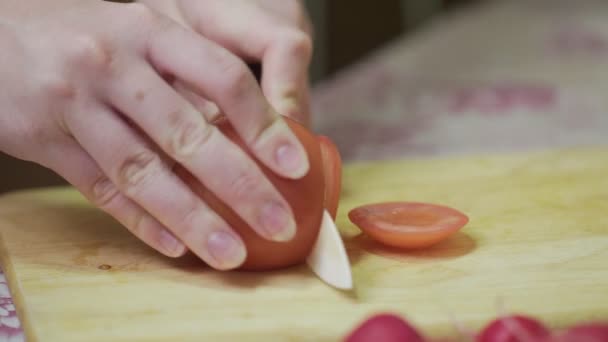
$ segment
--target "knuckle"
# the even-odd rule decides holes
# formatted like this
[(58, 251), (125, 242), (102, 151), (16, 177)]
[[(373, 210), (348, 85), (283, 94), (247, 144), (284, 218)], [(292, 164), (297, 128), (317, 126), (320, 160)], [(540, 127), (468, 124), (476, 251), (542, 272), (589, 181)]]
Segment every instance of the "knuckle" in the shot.
[(302, 57), (307, 59), (311, 58), (313, 49), (313, 42), (311, 37), (307, 34), (303, 32), (299, 31), (294, 31), (287, 33), (285, 33), (283, 39), (290, 48), (294, 56)]
[(220, 92), (222, 92), (229, 98), (234, 99), (239, 98), (245, 95), (251, 90), (254, 85), (255, 80), (250, 72), (244, 63), (236, 58), (223, 58), (221, 65), (221, 70), (222, 81), (219, 87)]
[(129, 219), (127, 228), (136, 236), (140, 238), (145, 241), (151, 241), (146, 235), (146, 228), (145, 224), (147, 215), (142, 211), (136, 211)]
[(120, 162), (118, 167), (117, 176), (119, 187), (123, 188), (125, 192), (132, 195), (135, 194), (143, 189), (159, 171), (159, 167), (160, 159), (156, 154), (149, 150), (144, 150), (130, 155)]
[(26, 159), (34, 158), (38, 161), (41, 156), (45, 160), (44, 155), (48, 152), (50, 147), (57, 147), (57, 143), (61, 144), (65, 142), (64, 140), (65, 136), (58, 124), (61, 120), (53, 117), (46, 117), (39, 120), (27, 121), (23, 121), (17, 120), (14, 126), (15, 131), (23, 141), (30, 141), (27, 146), (23, 146), (18, 149), (27, 156)]
[(244, 172), (237, 177), (231, 180), (228, 187), (231, 198), (235, 201), (244, 201), (252, 196), (256, 191), (262, 183), (262, 181), (259, 176), (258, 176), (252, 172)]
[(70, 78), (60, 75), (54, 75), (40, 80), (39, 79), (37, 93), (46, 103), (52, 103), (62, 108), (72, 103), (76, 100), (78, 88)]
[(305, 5), (302, 0), (293, 0), (286, 2), (290, 5), (290, 9), (292, 13), (296, 13), (297, 14), (304, 10), (304, 5)]
[(190, 205), (185, 212), (181, 217), (178, 223), (175, 228), (177, 235), (187, 240), (194, 240), (199, 233), (198, 231), (201, 227), (200, 223), (204, 223), (205, 228), (207, 225), (207, 221), (205, 221), (200, 217), (202, 210), (198, 207), (194, 205)]
[(215, 131), (215, 127), (204, 123), (204, 120), (193, 120), (185, 118), (181, 113), (183, 112), (176, 112), (170, 115), (171, 127), (169, 137), (168, 150), (175, 158), (181, 161), (185, 158), (192, 156), (194, 154), (211, 139)]
[(18, 125), (18, 131), (20, 134), (20, 136), (29, 141), (33, 141), (38, 143), (44, 140), (43, 138), (45, 134), (48, 134), (48, 130), (44, 126), (42, 122), (37, 121), (30, 124), (26, 124)]
[(54, 101), (69, 100), (74, 98), (76, 94), (76, 88), (74, 85), (67, 77), (57, 75), (45, 79), (40, 82), (40, 89), (46, 98), (52, 99)]
[(146, 217), (150, 217), (147, 214), (140, 210), (133, 210), (132, 212), (126, 213), (123, 218), (125, 223), (125, 227), (132, 233), (140, 239), (145, 242), (149, 244), (151, 240), (146, 236), (147, 230), (146, 221), (147, 223)]
[(287, 2), (289, 14), (292, 18), (301, 19), (307, 16), (307, 9), (305, 4), (304, 4), (302, 0), (292, 0)]
[(106, 208), (110, 206), (112, 202), (120, 196), (120, 193), (117, 187), (106, 177), (100, 177), (93, 183), (91, 193), (93, 202), (101, 208)]
[(101, 38), (94, 35), (84, 34), (74, 37), (73, 42), (70, 46), (69, 56), (67, 61), (70, 65), (74, 65), (106, 70), (112, 65), (113, 58), (113, 54), (109, 44), (103, 41)]
[(217, 214), (208, 207), (197, 203), (192, 203), (184, 212), (175, 228), (175, 234), (184, 240), (195, 241), (199, 241), (205, 233), (225, 226), (222, 221), (217, 215)]
[(308, 12), (306, 4), (304, 4), (302, 0), (294, 0), (295, 3), (293, 9), (293, 15), (298, 26), (304, 30), (309, 36), (313, 36), (314, 32), (314, 27), (309, 12)]

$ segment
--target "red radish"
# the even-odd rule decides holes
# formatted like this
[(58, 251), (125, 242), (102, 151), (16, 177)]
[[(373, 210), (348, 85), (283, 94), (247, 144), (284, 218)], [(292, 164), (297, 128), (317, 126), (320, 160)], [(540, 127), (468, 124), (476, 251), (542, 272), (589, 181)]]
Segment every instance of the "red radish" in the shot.
[(552, 341), (559, 342), (608, 342), (608, 322), (603, 323), (597, 322), (591, 322), (577, 325), (569, 328), (561, 334), (560, 334)]
[(344, 339), (344, 342), (424, 342), (425, 340), (415, 329), (403, 319), (395, 314), (387, 313), (379, 313), (367, 319), (363, 322)]
[(480, 333), (475, 340), (478, 342), (535, 342), (550, 336), (551, 332), (539, 321), (527, 316), (519, 315), (512, 315), (496, 319), (489, 323)]

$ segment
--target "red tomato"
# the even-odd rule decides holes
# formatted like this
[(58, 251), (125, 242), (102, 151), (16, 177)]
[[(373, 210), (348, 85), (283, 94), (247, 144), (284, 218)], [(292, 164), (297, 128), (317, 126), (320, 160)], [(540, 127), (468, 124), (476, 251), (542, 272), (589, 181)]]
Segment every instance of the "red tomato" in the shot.
[(369, 236), (377, 241), (390, 246), (401, 248), (424, 248), (442, 241), (463, 227), (469, 220), (466, 215), (455, 209), (435, 204), (412, 202), (386, 202), (384, 203), (368, 204), (352, 209), (348, 215), (350, 220)]
[(341, 185), (342, 163), (340, 155), (338, 150), (334, 143), (326, 136), (318, 136), (324, 168), (325, 188), (325, 207), (335, 221), (337, 214), (341, 192)]
[(236, 143), (256, 161), (264, 173), (291, 206), (298, 226), (296, 236), (289, 242), (276, 242), (267, 240), (261, 237), (247, 224), (182, 166), (177, 164), (173, 170), (189, 186), (243, 238), (248, 254), (240, 269), (245, 270), (268, 270), (291, 266), (303, 262), (310, 252), (315, 242), (317, 237), (324, 208), (324, 198), (325, 194), (323, 160), (317, 137), (304, 127), (293, 120), (285, 118), (289, 126), (303, 144), (308, 153), (310, 164), (310, 169), (307, 175), (297, 180), (286, 179), (277, 175), (258, 161), (243, 142), (227, 119), (218, 120), (214, 123), (227, 137)]

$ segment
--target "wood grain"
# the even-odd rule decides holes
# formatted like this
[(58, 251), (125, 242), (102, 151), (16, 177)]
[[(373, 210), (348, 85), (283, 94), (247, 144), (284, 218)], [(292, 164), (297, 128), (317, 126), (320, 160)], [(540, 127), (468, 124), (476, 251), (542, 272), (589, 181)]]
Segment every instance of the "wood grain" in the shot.
[[(112, 219), (90, 205), (71, 188), (34, 190), (6, 195), (0, 199), (1, 258), (29, 341), (337, 341), (358, 322), (374, 312), (388, 310), (403, 314), (432, 336), (456, 334), (452, 317), (473, 330), (498, 314), (501, 301), (505, 310), (537, 315), (555, 327), (608, 316), (608, 148), (591, 148), (508, 155), (434, 160), (416, 160), (347, 165), (344, 170), (344, 190), (338, 220), (351, 259), (356, 290), (349, 292), (336, 291), (318, 280), (304, 266), (278, 272), (260, 273), (223, 273), (210, 270), (193, 257), (173, 260), (160, 256), (133, 237)], [(409, 200), (445, 203), (469, 214), (471, 221), (457, 236), (429, 250), (410, 252), (385, 249), (362, 237), (346, 216), (348, 209), (367, 202)]]

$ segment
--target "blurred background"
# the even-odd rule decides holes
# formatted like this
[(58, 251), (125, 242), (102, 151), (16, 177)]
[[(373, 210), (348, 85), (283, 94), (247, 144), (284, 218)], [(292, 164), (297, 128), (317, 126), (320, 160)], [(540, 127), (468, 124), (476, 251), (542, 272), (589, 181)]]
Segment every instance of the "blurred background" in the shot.
[[(362, 59), (380, 47), (400, 36), (414, 33), (419, 27), (436, 14), (474, 2), (470, 0), (384, 0), (375, 2), (360, 0), (306, 0), (305, 3), (315, 27), (315, 52), (310, 70), (312, 85), (332, 76), (337, 72)], [(63, 184), (63, 180), (54, 173), (35, 164), (14, 159), (0, 152), (0, 169), (2, 173), (0, 179), (0, 193), (24, 188)]]
[(463, 8), (470, 4), (484, 0), (386, 0), (373, 2), (361, 0), (306, 0), (305, 2), (316, 30), (315, 45), (315, 54), (311, 68), (312, 81), (316, 82), (332, 75), (337, 71), (366, 56), (388, 42), (408, 34), (414, 34), (416, 30), (435, 16), (454, 9)]

